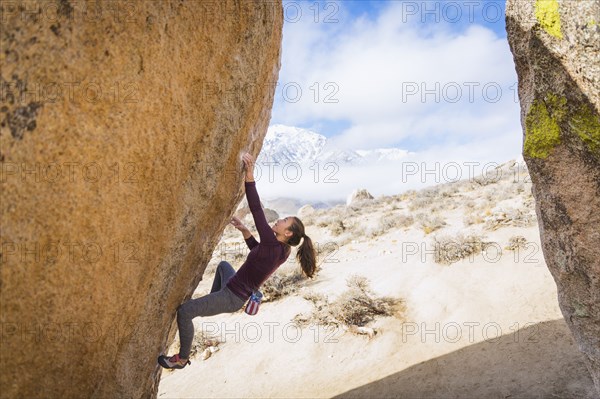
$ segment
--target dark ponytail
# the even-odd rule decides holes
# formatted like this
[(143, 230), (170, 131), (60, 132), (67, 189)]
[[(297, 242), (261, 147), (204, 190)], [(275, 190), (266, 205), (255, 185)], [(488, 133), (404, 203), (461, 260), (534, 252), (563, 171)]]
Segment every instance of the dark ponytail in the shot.
[(296, 253), (296, 257), (305, 275), (312, 278), (316, 270), (316, 255), (312, 241), (306, 234), (305, 236), (304, 226), (300, 218), (294, 217), (294, 221), (289, 229), (293, 234), (288, 241), (288, 244), (292, 246), (297, 246), (302, 238), (303, 241)]

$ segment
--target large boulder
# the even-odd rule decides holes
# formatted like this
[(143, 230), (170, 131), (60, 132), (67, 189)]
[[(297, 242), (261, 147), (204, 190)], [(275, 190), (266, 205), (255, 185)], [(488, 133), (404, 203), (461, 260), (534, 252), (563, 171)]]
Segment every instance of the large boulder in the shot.
[(508, 0), (506, 10), (507, 32), (519, 79), (519, 95), (524, 136), (524, 156), (531, 175), (545, 259), (557, 285), (559, 303), (564, 317), (585, 357), (596, 387), (600, 394), (600, 117), (600, 1)]
[(174, 335), (176, 307), (192, 295), (221, 234), (244, 192), (240, 156), (245, 150), (257, 156), (268, 125), (279, 68), (283, 16), (281, 2), (243, 1), (210, 2), (170, 0), (127, 2), (76, 2), (67, 0), (0, 3), (1, 71), (0, 138), (1, 184), (1, 308), (2, 338), (0, 389), (1, 397), (128, 398), (155, 398), (161, 370), (156, 361)]
[(365, 189), (356, 189), (347, 197), (346, 201), (346, 205), (348, 206), (352, 205), (366, 201), (370, 201), (374, 199), (374, 197)]
[(314, 214), (316, 211), (312, 205), (308, 204), (306, 204), (299, 209), (297, 213), (299, 218), (305, 218), (310, 216)]

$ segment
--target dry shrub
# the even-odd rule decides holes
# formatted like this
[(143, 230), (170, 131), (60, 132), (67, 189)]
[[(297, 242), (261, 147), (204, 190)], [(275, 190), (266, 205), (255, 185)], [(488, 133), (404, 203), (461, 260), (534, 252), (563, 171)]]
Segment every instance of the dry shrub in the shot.
[(313, 311), (310, 315), (299, 314), (295, 316), (294, 321), (300, 326), (305, 326), (309, 324), (316, 324), (326, 326), (356, 326), (361, 327), (374, 320), (375, 316), (391, 316), (404, 310), (403, 301), (389, 297), (377, 297), (370, 288), (368, 279), (364, 276), (352, 275), (346, 281), (348, 289), (341, 294), (335, 301), (330, 303), (326, 295), (315, 293), (308, 293), (303, 297), (312, 302), (314, 307)]
[[(192, 345), (190, 353), (190, 358), (197, 358), (200, 354), (204, 360), (208, 359), (212, 353), (218, 351), (218, 346), (222, 343), (217, 336), (211, 336), (199, 329), (195, 333), (193, 338)], [(171, 352), (178, 353), (180, 349), (180, 342), (178, 337), (176, 339), (171, 347)]]
[(324, 228), (328, 226), (329, 225), (329, 221), (327, 220), (319, 219), (319, 220), (316, 225), (319, 227)]
[(409, 206), (409, 210), (414, 211), (421, 210), (430, 206), (433, 204), (433, 198), (429, 197), (418, 197), (414, 199), (413, 199), (410, 204)]
[(333, 220), (328, 226), (332, 234), (332, 235), (337, 236), (345, 232), (348, 227), (344, 223), (344, 221), (340, 218)]
[(460, 204), (456, 197), (445, 197), (445, 198), (441, 204), (443, 208), (443, 210), (450, 210), (458, 208)]
[[(261, 286), (260, 290), (263, 294), (263, 302), (273, 301), (292, 294), (296, 292), (307, 279), (302, 273), (295, 269), (290, 270), (279, 270), (268, 278), (269, 279)], [(318, 274), (318, 267), (316, 272)]]
[(405, 228), (411, 226), (414, 222), (414, 218), (412, 215), (403, 213), (401, 214), (388, 214), (383, 216), (379, 221), (379, 225), (382, 230), (388, 230), (394, 228)]
[(408, 214), (401, 214), (396, 216), (396, 226), (399, 227), (406, 228), (411, 226), (414, 222), (414, 218), (412, 215)]
[(411, 215), (407, 214), (396, 214), (388, 212), (379, 219), (378, 225), (375, 229), (371, 230), (369, 236), (372, 238), (379, 236), (394, 228), (405, 228), (410, 226), (414, 223), (414, 219)]
[(504, 248), (506, 249), (514, 251), (525, 248), (527, 243), (528, 242), (526, 238), (522, 236), (513, 236), (511, 237), (510, 237), (508, 245)]
[(198, 354), (202, 354), (207, 348), (213, 347), (217, 347), (221, 344), (220, 340), (216, 337), (210, 336), (203, 332), (204, 331), (198, 330), (200, 331), (196, 331), (192, 344), (191, 355), (193, 357)]
[(471, 209), (475, 207), (475, 201), (471, 198), (466, 198), (461, 201), (461, 205), (465, 208), (467, 209)]
[(443, 190), (441, 186), (433, 186), (435, 187), (426, 188), (416, 193), (413, 197), (409, 206), (409, 210), (414, 211), (418, 210), (422, 210), (429, 207), (441, 198), (442, 194), (441, 193)]
[(451, 264), (472, 255), (480, 253), (484, 248), (485, 244), (480, 236), (474, 235), (469, 235), (465, 236), (460, 234), (455, 237), (436, 237), (434, 240), (434, 247), (435, 263)]
[(532, 225), (536, 218), (527, 210), (525, 210), (510, 208), (493, 211), (488, 217), (485, 218), (486, 229), (495, 230), (499, 228), (508, 226), (525, 227)]
[(446, 225), (446, 222), (440, 216), (421, 213), (416, 216), (416, 219), (419, 225), (426, 235), (430, 233), (437, 230)]
[(300, 218), (302, 221), (305, 227), (313, 226), (316, 224), (315, 215), (313, 214), (308, 214), (310, 215), (305, 215)]
[[(497, 173), (490, 173), (492, 172), (485, 174), (481, 174), (481, 175), (474, 178), (473, 182), (480, 186), (486, 186), (492, 184), (498, 183), (501, 179), (501, 172), (500, 175)], [(498, 170), (498, 167), (494, 169)]]
[(484, 222), (484, 218), (480, 215), (476, 213), (469, 213), (463, 217), (463, 222), (465, 226), (470, 226), (476, 224), (482, 223)]
[(379, 219), (378, 227), (378, 231), (379, 230), (384, 232), (394, 228), (397, 227), (397, 219), (395, 215), (391, 213), (388, 213), (384, 215)]

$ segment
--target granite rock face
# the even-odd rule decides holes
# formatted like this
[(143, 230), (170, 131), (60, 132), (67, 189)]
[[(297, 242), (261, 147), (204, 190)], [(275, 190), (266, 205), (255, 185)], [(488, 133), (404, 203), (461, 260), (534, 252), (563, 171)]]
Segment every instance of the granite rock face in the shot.
[(583, 353), (597, 389), (600, 394), (600, 117), (600, 1), (508, 0), (506, 10), (507, 33), (519, 80), (519, 93), (524, 140), (523, 152), (532, 180), (544, 257), (558, 287), (558, 299), (563, 315)]
[(281, 2), (237, 1), (210, 2), (170, 0), (126, 2), (76, 2), (68, 0), (49, 0), (26, 2), (2, 2), (0, 73), (1, 248), (0, 315), (2, 324), (0, 393), (1, 397), (155, 398), (161, 370), (155, 361), (175, 332), (175, 308), (193, 293), (220, 235), (244, 193), (240, 155), (247, 151), (257, 156), (268, 126), (279, 69), (283, 16)]

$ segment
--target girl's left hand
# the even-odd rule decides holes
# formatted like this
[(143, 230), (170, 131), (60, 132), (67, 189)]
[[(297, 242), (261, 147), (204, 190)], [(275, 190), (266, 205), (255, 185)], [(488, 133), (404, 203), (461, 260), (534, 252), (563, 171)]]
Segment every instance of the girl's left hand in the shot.
[(246, 226), (240, 221), (240, 219), (234, 216), (232, 218), (230, 223), (237, 229), (241, 231), (248, 230)]
[(244, 164), (244, 167), (246, 174), (245, 178), (246, 182), (253, 182), (254, 180), (254, 159), (252, 155), (248, 153), (244, 153), (242, 157), (242, 160)]

